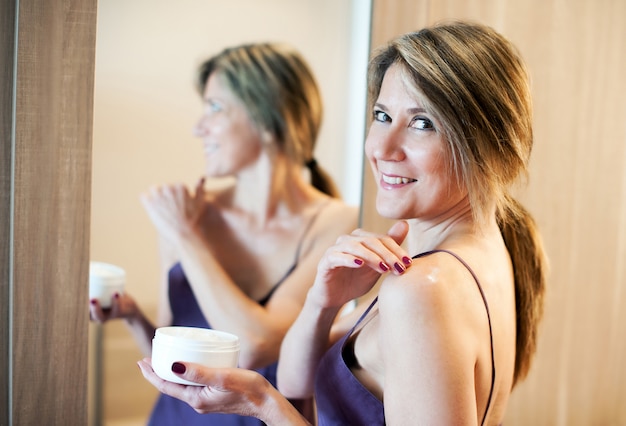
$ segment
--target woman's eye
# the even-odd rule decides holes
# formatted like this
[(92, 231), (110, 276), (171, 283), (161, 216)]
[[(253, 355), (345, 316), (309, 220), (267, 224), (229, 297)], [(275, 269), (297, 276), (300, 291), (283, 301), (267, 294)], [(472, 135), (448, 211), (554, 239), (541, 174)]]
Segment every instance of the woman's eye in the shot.
[(213, 113), (221, 111), (222, 109), (221, 105), (219, 103), (211, 101), (207, 101), (209, 102), (206, 102), (206, 108), (208, 112)]
[(391, 118), (384, 112), (379, 110), (375, 110), (377, 111), (374, 111), (374, 118), (376, 121), (383, 122), (391, 122)]
[(429, 119), (422, 117), (416, 117), (410, 122), (410, 127), (420, 130), (434, 130), (434, 127), (433, 122)]

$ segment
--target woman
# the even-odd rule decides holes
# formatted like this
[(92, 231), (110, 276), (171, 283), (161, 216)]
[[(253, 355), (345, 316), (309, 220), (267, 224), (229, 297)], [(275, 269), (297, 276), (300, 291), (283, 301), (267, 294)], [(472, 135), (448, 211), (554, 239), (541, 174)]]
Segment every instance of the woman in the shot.
[[(325, 250), (340, 235), (354, 228), (357, 222), (357, 209), (342, 202), (331, 180), (316, 162), (313, 155), (322, 117), (320, 93), (309, 67), (297, 52), (278, 44), (251, 44), (226, 49), (203, 64), (198, 77), (205, 110), (194, 131), (202, 139), (207, 178), (235, 176), (235, 184), (223, 190), (205, 191), (203, 177), (192, 192), (182, 185), (154, 187), (142, 195), (142, 202), (162, 241), (163, 286), (157, 324), (152, 324), (129, 294), (116, 295), (110, 312), (103, 312), (95, 300), (91, 305), (91, 317), (99, 322), (122, 317), (147, 356), (151, 353), (151, 340), (157, 326), (173, 325), (210, 327), (236, 334), (240, 340), (240, 367), (255, 370), (275, 384), (276, 364), (282, 339), (300, 311), (313, 280), (316, 266)], [(247, 425), (260, 423), (257, 419), (229, 415), (200, 416), (180, 400), (161, 395), (150, 418), (150, 425), (192, 424)], [(310, 179), (302, 171), (306, 164)]]
[[(526, 70), (514, 47), (502, 36), (487, 26), (456, 22), (400, 36), (381, 51), (370, 62), (369, 83), (372, 120), (366, 143), (366, 153), (378, 184), (376, 204), (379, 214), (399, 221), (383, 236), (360, 230), (341, 238), (325, 253), (302, 310), (283, 342), (278, 373), (279, 390), (288, 397), (303, 398), (315, 392), (319, 424), (393, 424), (496, 425), (502, 423), (511, 389), (527, 374), (535, 347), (537, 326), (542, 313), (546, 261), (537, 230), (529, 213), (509, 195), (508, 188), (526, 173), (532, 145), (531, 104)], [(236, 370), (213, 370), (176, 362), (172, 370), (206, 384), (205, 388), (193, 389), (159, 381), (146, 361), (139, 362), (145, 376), (162, 391), (185, 400), (200, 411), (250, 410), (269, 424), (280, 424), (288, 417), (293, 424), (306, 422), (258, 376)], [(378, 296), (355, 324), (348, 324), (338, 314), (345, 303), (374, 289)], [(249, 384), (244, 393), (240, 391), (242, 383)], [(374, 287), (382, 274), (380, 288)]]

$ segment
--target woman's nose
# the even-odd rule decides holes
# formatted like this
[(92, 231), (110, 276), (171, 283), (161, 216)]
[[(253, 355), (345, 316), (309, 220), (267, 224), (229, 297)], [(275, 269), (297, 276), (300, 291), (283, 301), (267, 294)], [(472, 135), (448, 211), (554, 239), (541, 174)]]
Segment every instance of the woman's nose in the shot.
[(401, 137), (396, 130), (391, 127), (387, 126), (382, 129), (371, 128), (367, 136), (365, 144), (365, 149), (366, 153), (369, 158), (375, 158), (379, 160), (395, 161), (399, 161), (405, 156), (401, 146)]
[(205, 136), (207, 131), (207, 127), (205, 121), (206, 121), (205, 117), (201, 117), (196, 123), (193, 128), (193, 135), (196, 137), (200, 137)]

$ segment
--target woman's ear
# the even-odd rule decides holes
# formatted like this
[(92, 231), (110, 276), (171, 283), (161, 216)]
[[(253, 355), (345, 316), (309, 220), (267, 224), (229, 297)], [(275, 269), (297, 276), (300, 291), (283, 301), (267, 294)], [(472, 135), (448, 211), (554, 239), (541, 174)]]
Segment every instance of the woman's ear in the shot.
[(274, 139), (273, 135), (269, 130), (265, 129), (261, 129), (261, 139), (263, 144), (268, 145), (274, 142)]

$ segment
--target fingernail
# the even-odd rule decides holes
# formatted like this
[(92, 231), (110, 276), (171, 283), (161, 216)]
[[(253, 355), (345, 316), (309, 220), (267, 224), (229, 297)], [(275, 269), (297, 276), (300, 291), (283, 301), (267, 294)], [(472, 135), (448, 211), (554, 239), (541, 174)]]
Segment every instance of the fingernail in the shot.
[(412, 259), (406, 256), (405, 255), (402, 259), (403, 263), (406, 265), (410, 265), (412, 263)]
[(387, 264), (381, 261), (379, 264), (380, 269), (386, 272), (387, 270), (388, 272), (389, 268)]
[(91, 299), (90, 302), (91, 305), (95, 305), (97, 304), (97, 300), (95, 299)]
[(363, 260), (356, 258), (354, 259), (354, 263), (358, 265), (362, 265), (363, 264)]
[(403, 266), (396, 262), (395, 264), (394, 262), (394, 267), (398, 273), (402, 274), (405, 270), (405, 268)]
[(120, 297), (119, 293), (116, 292), (114, 295), (114, 298), (117, 299)]
[(171, 368), (174, 373), (180, 374), (184, 374), (186, 370), (186, 368), (183, 364), (178, 362), (174, 362)]

